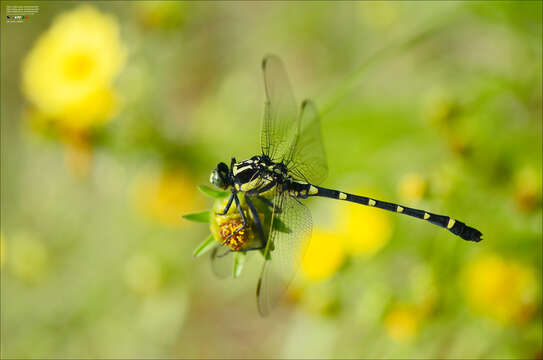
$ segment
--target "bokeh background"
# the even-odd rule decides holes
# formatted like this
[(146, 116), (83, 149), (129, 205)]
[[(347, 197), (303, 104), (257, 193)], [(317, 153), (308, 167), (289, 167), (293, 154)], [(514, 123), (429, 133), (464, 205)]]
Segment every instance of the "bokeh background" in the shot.
[[(317, 3), (111, 2), (61, 2), (2, 2), (1, 205), (1, 357), (190, 357), (502, 358), (542, 359), (541, 271), (542, 267), (542, 2), (381, 2)], [(262, 258), (254, 254), (238, 279), (220, 280), (213, 276), (207, 256), (192, 258), (193, 249), (210, 234), (208, 226), (183, 220), (180, 215), (209, 208), (212, 201), (197, 191), (217, 162), (246, 158), (258, 153), (264, 95), (260, 63), (266, 53), (276, 53), (284, 60), (298, 101), (312, 97), (320, 110), (330, 173), (325, 186), (451, 215), (483, 231), (483, 243), (467, 243), (445, 231), (411, 218), (324, 199), (307, 201), (314, 218), (314, 234), (310, 249), (284, 302), (268, 319), (259, 318), (254, 295)], [(19, 23), (6, 23), (6, 5), (40, 5), (40, 12)]]

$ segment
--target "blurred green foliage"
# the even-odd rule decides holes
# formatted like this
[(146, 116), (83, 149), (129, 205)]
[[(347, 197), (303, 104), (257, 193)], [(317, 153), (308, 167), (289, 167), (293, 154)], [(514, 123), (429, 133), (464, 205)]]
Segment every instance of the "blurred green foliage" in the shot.
[[(2, 2), (1, 208), (1, 357), (130, 357), (153, 356), (193, 357), (514, 358), (540, 358), (542, 353), (541, 271), (542, 267), (542, 3), (538, 1), (508, 2), (266, 2), (102, 2), (89, 3), (86, 12), (73, 2), (40, 2), (40, 13), (19, 24), (6, 23), (6, 6)], [(260, 269), (260, 256), (250, 256), (239, 279), (217, 280), (204, 256), (194, 260), (192, 251), (209, 232), (209, 228), (183, 220), (180, 215), (210, 208), (211, 201), (196, 191), (219, 161), (248, 158), (259, 151), (259, 133), (264, 97), (259, 62), (265, 53), (277, 53), (286, 64), (297, 99), (313, 98), (323, 113), (322, 125), (331, 175), (324, 185), (353, 192), (370, 190), (375, 197), (450, 215), (482, 230), (485, 240), (478, 244), (465, 243), (445, 231), (403, 216), (363, 214), (327, 199), (308, 201), (314, 217), (315, 243), (329, 250), (327, 270), (313, 279), (306, 265), (280, 308), (267, 319), (259, 318), (253, 294)], [(35, 74), (55, 76), (56, 66), (46, 69), (26, 60), (34, 50), (44, 62), (56, 53), (62, 61), (64, 32), (46, 36), (64, 14), (72, 14), (74, 29), (91, 36), (83, 25), (114, 34), (118, 28), (120, 44), (103, 45), (100, 35), (87, 63), (77, 56), (70, 66), (71, 82), (38, 84)], [(111, 69), (81, 98), (55, 90), (61, 85), (80, 89), (87, 67)], [(65, 112), (47, 112), (34, 100), (47, 95), (67, 100)], [(353, 243), (331, 245), (339, 236)], [(53, 39), (38, 51), (38, 42), (48, 37)]]

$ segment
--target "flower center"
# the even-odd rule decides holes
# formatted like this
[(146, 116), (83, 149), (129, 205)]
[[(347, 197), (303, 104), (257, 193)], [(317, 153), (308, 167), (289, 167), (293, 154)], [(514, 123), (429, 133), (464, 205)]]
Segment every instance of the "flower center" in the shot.
[(221, 225), (220, 231), (220, 235), (223, 241), (223, 243), (230, 247), (233, 251), (240, 251), (248, 240), (248, 235), (245, 230), (238, 231), (237, 233), (234, 233), (236, 230), (242, 227), (242, 223), (238, 220), (232, 220)]
[(94, 66), (94, 62), (92, 58), (88, 54), (82, 53), (77, 53), (69, 56), (66, 60), (64, 66), (64, 71), (67, 77), (72, 80), (78, 81), (88, 77), (92, 70)]

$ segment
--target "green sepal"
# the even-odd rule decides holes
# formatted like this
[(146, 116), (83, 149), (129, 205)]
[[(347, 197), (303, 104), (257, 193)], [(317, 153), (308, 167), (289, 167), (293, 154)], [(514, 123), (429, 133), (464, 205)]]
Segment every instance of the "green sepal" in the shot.
[(224, 198), (230, 194), (230, 192), (226, 191), (216, 190), (208, 186), (204, 185), (198, 185), (198, 190), (204, 194), (213, 198), (220, 199)]
[(211, 234), (194, 250), (193, 255), (193, 257), (197, 257), (202, 255), (210, 250), (215, 246), (216, 242), (215, 238)]
[(246, 253), (244, 252), (239, 251), (234, 253), (233, 270), (233, 276), (234, 278), (238, 277), (241, 273), (246, 259)]
[(186, 214), (182, 216), (185, 219), (191, 221), (203, 223), (210, 223), (210, 212), (211, 211), (207, 210), (206, 211), (198, 212), (199, 213)]

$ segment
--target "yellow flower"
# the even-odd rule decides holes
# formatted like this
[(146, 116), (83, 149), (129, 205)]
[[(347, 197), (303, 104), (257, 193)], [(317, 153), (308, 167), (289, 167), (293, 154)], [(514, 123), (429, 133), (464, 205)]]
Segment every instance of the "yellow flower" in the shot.
[(301, 267), (306, 278), (315, 281), (323, 280), (333, 275), (339, 270), (347, 255), (360, 256), (358, 255), (372, 256), (382, 248), (389, 240), (392, 228), (387, 214), (382, 210), (365, 207), (362, 205), (343, 202), (335, 207), (341, 209), (331, 231), (316, 230), (312, 236), (308, 250), (302, 260)]
[(341, 237), (336, 234), (323, 232), (318, 230), (314, 232), (314, 233), (307, 251), (302, 261), (302, 270), (305, 276), (309, 279), (315, 281), (326, 279), (335, 273), (342, 264), (345, 257), (345, 252)]
[(353, 255), (359, 255), (372, 256), (387, 244), (390, 238), (392, 230), (388, 214), (383, 210), (350, 203), (342, 203), (341, 216), (338, 229), (342, 229), (343, 233), (341, 235), (347, 252)]
[(91, 6), (82, 6), (57, 17), (50, 28), (43, 33), (24, 60), (22, 68), (23, 91), (32, 104), (41, 112), (57, 120), (61, 126), (78, 129), (82, 129), (105, 122), (114, 114), (117, 100), (111, 88), (111, 84), (124, 62), (124, 50), (120, 41), (119, 26), (113, 17), (99, 12)]
[(48, 265), (48, 253), (47, 249), (41, 241), (31, 234), (21, 233), (10, 238), (10, 258), (9, 265), (15, 276), (26, 282), (33, 283), (37, 282), (43, 278)]
[(195, 210), (199, 204), (197, 196), (194, 190), (195, 185), (188, 175), (183, 171), (178, 169), (166, 171), (159, 174), (154, 173), (143, 175), (135, 182), (133, 189), (133, 198), (136, 208), (149, 218), (164, 225), (180, 226), (186, 223), (180, 218), (182, 214), (189, 213)]
[(513, 260), (507, 260), (496, 255), (485, 255), (473, 261), (467, 268), (462, 278), (466, 295), (473, 308), (480, 313), (494, 318), (504, 323), (521, 323), (528, 319), (535, 311), (538, 284), (533, 269)]
[(139, 295), (150, 295), (156, 293), (160, 288), (162, 284), (162, 270), (157, 260), (150, 256), (145, 254), (138, 254), (129, 259), (125, 266), (125, 281), (129, 288)]
[(418, 332), (422, 318), (418, 307), (412, 304), (402, 304), (396, 305), (389, 311), (385, 318), (385, 328), (389, 336), (397, 342), (406, 342), (412, 339)]
[(425, 194), (427, 190), (427, 182), (421, 175), (414, 173), (410, 173), (403, 176), (398, 185), (398, 192), (400, 196), (404, 201), (412, 203), (417, 202), (421, 200)]
[[(260, 238), (257, 234), (257, 231), (253, 221), (248, 221), (248, 225), (242, 230), (236, 233), (235, 231), (242, 227), (242, 220), (238, 208), (234, 202), (228, 211), (225, 215), (217, 215), (223, 212), (228, 202), (228, 197), (215, 200), (211, 212), (210, 231), (214, 238), (221, 244), (225, 244), (236, 251), (246, 248), (257, 247), (260, 245)], [(264, 211), (264, 206), (258, 201), (255, 206), (265, 234), (269, 233), (271, 210)], [(240, 197), (240, 206), (244, 213), (246, 219), (251, 219), (251, 216), (247, 209), (247, 205), (243, 196)]]

